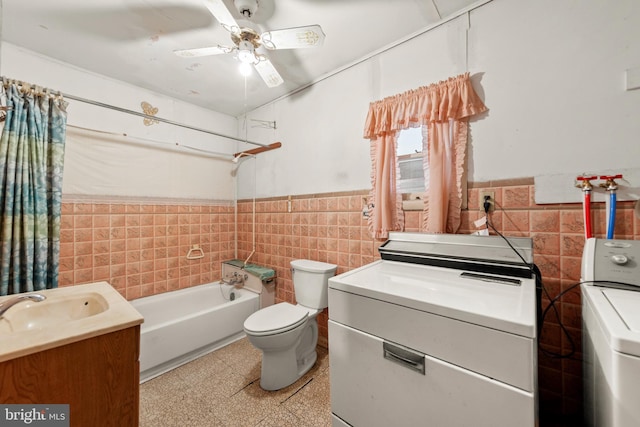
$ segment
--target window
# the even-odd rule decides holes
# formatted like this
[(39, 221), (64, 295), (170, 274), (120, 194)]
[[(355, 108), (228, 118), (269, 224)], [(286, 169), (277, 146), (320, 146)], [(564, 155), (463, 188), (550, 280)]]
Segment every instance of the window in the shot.
[(416, 127), (402, 130), (398, 133), (396, 152), (399, 172), (399, 176), (396, 181), (397, 191), (403, 194), (418, 193), (425, 193), (425, 176), (423, 162), (423, 131), (422, 127)]
[[(369, 139), (372, 164), (372, 195), (376, 208), (368, 225), (374, 238), (387, 238), (389, 231), (401, 230), (405, 219), (400, 204), (402, 195), (396, 188), (389, 188), (387, 184), (399, 180), (399, 165), (393, 155), (389, 155), (389, 144), (397, 144), (398, 129), (416, 120), (418, 114), (412, 106), (426, 105), (430, 114), (420, 116), (419, 123), (436, 132), (429, 135), (429, 151), (422, 155), (428, 155), (430, 181), (425, 183), (426, 191), (418, 194), (427, 196), (429, 203), (424, 203), (423, 210), (424, 216), (421, 230), (434, 233), (453, 233), (458, 230), (461, 220), (461, 206), (466, 189), (464, 185), (464, 171), (468, 129), (468, 118), (485, 112), (487, 108), (472, 87), (468, 72), (435, 84), (418, 88), (371, 103), (365, 123), (364, 137)], [(440, 109), (436, 116), (433, 107), (445, 105), (449, 107)], [(430, 206), (446, 206), (448, 209), (429, 209)], [(415, 150), (407, 152), (403, 150), (401, 156), (414, 152)], [(443, 150), (435, 150), (436, 145), (442, 146)], [(438, 173), (433, 173), (430, 169), (437, 169)], [(388, 164), (389, 159), (397, 163)]]

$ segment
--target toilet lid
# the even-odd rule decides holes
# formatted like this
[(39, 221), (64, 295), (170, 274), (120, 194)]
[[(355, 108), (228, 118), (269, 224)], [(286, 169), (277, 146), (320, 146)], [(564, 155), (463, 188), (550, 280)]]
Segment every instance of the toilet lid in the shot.
[(244, 323), (244, 328), (246, 332), (254, 335), (270, 335), (288, 331), (302, 324), (307, 318), (309, 314), (308, 310), (303, 308), (286, 302), (282, 302), (262, 309), (250, 315)]

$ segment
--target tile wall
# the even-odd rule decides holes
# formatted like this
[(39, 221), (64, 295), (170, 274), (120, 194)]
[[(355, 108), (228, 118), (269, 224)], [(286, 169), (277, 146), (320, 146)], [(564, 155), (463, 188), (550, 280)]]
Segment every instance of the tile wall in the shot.
[[(187, 202), (141, 201), (76, 200), (65, 198), (62, 208), (59, 286), (64, 286), (101, 281), (108, 281), (128, 300), (205, 283), (220, 278), (221, 261), (233, 258), (235, 229), (233, 204), (228, 202), (215, 204), (198, 201)], [(204, 258), (190, 260), (185, 258), (194, 244), (203, 250)]]
[[(63, 204), (60, 281), (62, 286), (102, 280), (107, 280), (129, 299), (210, 282), (220, 278), (220, 261), (234, 258), (234, 209), (231, 203), (209, 204), (195, 202), (169, 203), (82, 201), (66, 200)], [(255, 249), (250, 261), (277, 270), (277, 301), (295, 302), (289, 264), (292, 259), (305, 258), (338, 264), (338, 274), (379, 259), (377, 247), (384, 242), (370, 239), (362, 209), (368, 191), (342, 193), (331, 193), (281, 198), (256, 200), (254, 233), (252, 200), (239, 201), (237, 221), (239, 246), (238, 258), (245, 259)], [(475, 231), (474, 221), (483, 215), (477, 208), (480, 189), (494, 191), (497, 209), (491, 216), (492, 223), (503, 235), (533, 237), (534, 261), (542, 272), (544, 284), (551, 298), (579, 281), (581, 256), (584, 239), (581, 204), (535, 205), (533, 179), (469, 184), (468, 210), (463, 211), (460, 234)], [(581, 370), (581, 302), (579, 289), (575, 289), (565, 295), (557, 306), (560, 319), (575, 343), (576, 353), (568, 359), (556, 359), (539, 352), (540, 409), (542, 414), (564, 414), (579, 419), (582, 397)], [(571, 349), (570, 341), (561, 331), (559, 319), (551, 314), (546, 318), (540, 342), (546, 351), (566, 353)], [(640, 220), (634, 217), (632, 203), (619, 203), (616, 238), (640, 239)], [(603, 206), (596, 206), (593, 213), (594, 233), (601, 238), (605, 232)], [(423, 218), (421, 212), (405, 212), (406, 231), (418, 231)], [(188, 249), (197, 243), (204, 249), (205, 259), (185, 260)], [(327, 344), (327, 312), (319, 315), (320, 343)]]

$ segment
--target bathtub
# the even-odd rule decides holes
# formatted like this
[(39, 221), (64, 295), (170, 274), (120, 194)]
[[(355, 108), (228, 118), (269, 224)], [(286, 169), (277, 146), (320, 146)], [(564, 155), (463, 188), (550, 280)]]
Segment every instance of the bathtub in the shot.
[(249, 290), (236, 288), (225, 284), (211, 283), (198, 286), (137, 299), (130, 302), (144, 316), (144, 322), (141, 326), (140, 351), (140, 382), (146, 381), (212, 351), (222, 347), (244, 336), (243, 324), (248, 316), (259, 309), (259, 295)]

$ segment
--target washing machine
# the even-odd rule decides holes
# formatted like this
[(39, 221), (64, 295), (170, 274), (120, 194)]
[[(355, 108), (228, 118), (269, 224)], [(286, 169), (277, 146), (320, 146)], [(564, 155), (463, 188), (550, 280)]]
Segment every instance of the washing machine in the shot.
[(640, 404), (638, 399), (640, 389), (640, 241), (620, 240), (607, 240), (593, 238), (586, 240), (582, 262), (582, 294), (584, 409), (585, 425), (595, 427), (640, 427)]

